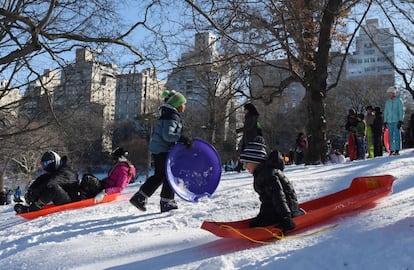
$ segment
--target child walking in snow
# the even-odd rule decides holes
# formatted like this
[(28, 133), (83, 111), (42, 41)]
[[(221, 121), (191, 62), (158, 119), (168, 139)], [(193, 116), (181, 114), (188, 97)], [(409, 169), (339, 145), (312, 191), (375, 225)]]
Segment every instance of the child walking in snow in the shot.
[(169, 152), (176, 142), (180, 142), (184, 144), (188, 147), (192, 147), (192, 140), (182, 135), (183, 124), (182, 123), (181, 115), (179, 115), (185, 111), (186, 98), (180, 93), (173, 90), (171, 91), (165, 90), (163, 93), (164, 103), (160, 108), (160, 115), (156, 126), (153, 133), (149, 148), (154, 161), (154, 175), (148, 178), (138, 191), (130, 198), (130, 203), (140, 210), (142, 211), (146, 211), (146, 207), (147, 199), (162, 185), (160, 205), (161, 212), (165, 212), (179, 208), (178, 207), (174, 199), (175, 194), (167, 180), (165, 164)]

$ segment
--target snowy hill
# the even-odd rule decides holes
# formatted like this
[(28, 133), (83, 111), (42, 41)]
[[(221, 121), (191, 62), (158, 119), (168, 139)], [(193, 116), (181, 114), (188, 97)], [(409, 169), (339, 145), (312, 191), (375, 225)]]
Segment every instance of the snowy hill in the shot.
[(26, 222), (15, 216), (11, 206), (0, 206), (0, 269), (140, 269), (251, 269), (320, 270), (324, 269), (369, 270), (400, 270), (414, 269), (414, 153), (412, 149), (402, 150), (400, 156), (382, 157), (361, 161), (313, 166), (288, 166), (285, 172), (296, 189), (300, 202), (306, 201), (347, 188), (354, 177), (370, 175), (391, 174), (396, 177), (392, 194), (380, 200), (376, 207), (338, 218), (325, 225), (339, 225), (314, 235), (286, 239), (267, 245), (261, 245), (242, 240), (221, 239), (199, 228), (203, 220), (229, 221), (253, 217), (258, 213), (259, 200), (252, 186), (252, 177), (247, 173), (224, 173), (218, 188), (211, 198), (206, 198), (195, 204), (178, 199), (179, 210), (166, 213), (159, 213), (159, 189), (149, 200), (147, 213), (140, 212), (127, 201), (139, 187), (139, 183), (130, 184), (117, 201), (82, 209), (57, 213)]

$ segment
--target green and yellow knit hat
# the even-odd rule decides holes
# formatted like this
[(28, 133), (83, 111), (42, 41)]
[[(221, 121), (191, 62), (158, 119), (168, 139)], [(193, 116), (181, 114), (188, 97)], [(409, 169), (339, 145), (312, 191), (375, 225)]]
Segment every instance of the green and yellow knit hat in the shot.
[(164, 98), (164, 102), (168, 104), (169, 104), (175, 108), (177, 108), (183, 104), (187, 102), (186, 98), (180, 93), (174, 90), (164, 90), (162, 93), (162, 97)]

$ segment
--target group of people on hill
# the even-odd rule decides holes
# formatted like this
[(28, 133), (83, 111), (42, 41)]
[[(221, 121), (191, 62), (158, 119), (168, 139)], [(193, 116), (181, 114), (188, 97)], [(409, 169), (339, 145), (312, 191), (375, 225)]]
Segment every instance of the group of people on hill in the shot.
[[(238, 131), (243, 132), (243, 137), (240, 147), (240, 162), (254, 177), (253, 188), (258, 193), (261, 203), (259, 213), (250, 223), (250, 227), (277, 225), (284, 231), (292, 230), (297, 226), (292, 218), (305, 213), (299, 207), (295, 191), (288, 179), (282, 172), (285, 164), (282, 156), (276, 149), (268, 155), (258, 118), (259, 114), (253, 104), (249, 103), (245, 105), (245, 126)], [(20, 213), (39, 210), (46, 204), (50, 202), (59, 205), (88, 198), (94, 198), (95, 203), (101, 202), (107, 194), (121, 192), (135, 175), (135, 168), (127, 158), (128, 152), (120, 147), (111, 153), (114, 165), (109, 172), (107, 178), (100, 180), (90, 174), (85, 174), (79, 184), (77, 176), (66, 156), (60, 157), (55, 151), (48, 151), (41, 157), (41, 166), (45, 172), (30, 185), (24, 196), (27, 205), (19, 203), (15, 205), (15, 212)], [(176, 143), (183, 143), (187, 148), (192, 148), (192, 139), (183, 134), (183, 125), (181, 115), (186, 109), (186, 99), (180, 92), (165, 90), (163, 94), (164, 102), (159, 110), (159, 117), (150, 142), (149, 147), (154, 163), (154, 174), (147, 179), (129, 201), (133, 206), (142, 211), (146, 211), (148, 200), (161, 185), (160, 205), (161, 213), (177, 209), (178, 205), (174, 199), (175, 194), (167, 180), (165, 163), (169, 152)]]
[[(253, 188), (258, 193), (261, 204), (258, 215), (250, 222), (250, 227), (258, 227), (276, 225), (284, 231), (289, 231), (296, 227), (294, 218), (305, 213), (298, 205), (295, 189), (283, 172), (285, 164), (285, 158), (276, 150), (268, 151), (258, 119), (260, 114), (252, 103), (246, 103), (244, 107), (245, 116), (244, 121), (244, 126), (237, 130), (242, 136), (239, 147), (239, 162), (247, 171), (253, 175)], [(61, 157), (55, 152), (49, 151), (44, 154), (41, 160), (41, 165), (45, 173), (37, 178), (30, 186), (24, 197), (28, 205), (16, 204), (16, 212), (22, 213), (41, 209), (45, 204), (52, 202), (57, 205), (88, 198), (94, 198), (95, 203), (101, 202), (107, 194), (121, 192), (135, 175), (135, 168), (127, 158), (128, 152), (119, 147), (112, 154), (114, 165), (108, 174), (107, 178), (100, 180), (90, 174), (84, 175), (80, 183), (66, 156)], [(183, 133), (183, 124), (181, 114), (186, 110), (186, 98), (180, 92), (164, 90), (163, 95), (164, 101), (159, 110), (159, 117), (150, 142), (149, 147), (154, 163), (154, 174), (147, 179), (129, 201), (134, 206), (141, 211), (147, 211), (148, 200), (160, 186), (160, 206), (161, 212), (165, 212), (178, 209), (174, 191), (167, 180), (165, 163), (169, 152), (176, 143), (183, 143), (187, 148), (192, 148), (192, 139)], [(380, 107), (366, 106), (367, 115), (359, 114), (351, 108), (347, 117), (346, 128), (349, 132), (349, 147), (348, 152), (351, 160), (365, 158), (365, 140), (372, 145), (372, 157), (381, 156), (383, 152), (382, 136), (384, 127), (388, 129), (389, 135), (390, 155), (398, 155), (401, 148), (401, 135), (400, 131), (404, 114), (404, 109), (396, 87), (390, 87), (387, 91), (389, 97), (385, 105), (383, 118)], [(305, 133), (298, 133), (295, 150), (297, 163), (303, 162), (303, 153), (307, 146), (307, 142)]]
[(348, 132), (348, 136), (347, 149), (350, 160), (365, 159), (367, 153), (370, 158), (384, 155), (384, 146), (390, 155), (398, 155), (402, 147), (401, 129), (404, 117), (404, 108), (402, 100), (399, 94), (399, 90), (397, 86), (392, 86), (387, 89), (388, 98), (385, 105), (383, 114), (380, 107), (366, 106), (367, 115), (365, 117), (363, 113), (358, 114), (354, 109), (350, 109), (348, 113), (345, 127)]
[(6, 187), (1, 190), (0, 191), (0, 205), (6, 205), (11, 203), (12, 201), (12, 197), (14, 197), (13, 200), (15, 202), (22, 202), (21, 197), (21, 191), (20, 186), (17, 186), (13, 193), (13, 189), (6, 188)]
[(107, 177), (101, 180), (90, 174), (85, 174), (79, 182), (78, 176), (67, 156), (61, 156), (54, 151), (48, 151), (43, 154), (41, 158), (40, 165), (44, 172), (33, 181), (25, 192), (24, 197), (26, 204), (20, 203), (15, 204), (14, 209), (17, 213), (24, 213), (41, 210), (47, 204), (51, 202), (56, 205), (61, 205), (89, 198), (94, 198), (95, 203), (101, 202), (107, 194), (120, 193), (135, 176), (135, 168), (127, 158), (128, 152), (121, 148), (116, 148), (111, 154), (113, 166), (109, 171)]

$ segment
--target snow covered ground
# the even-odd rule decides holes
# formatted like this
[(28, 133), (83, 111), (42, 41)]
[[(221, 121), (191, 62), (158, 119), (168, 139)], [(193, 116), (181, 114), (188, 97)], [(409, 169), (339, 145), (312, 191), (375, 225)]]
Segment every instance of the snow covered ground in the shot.
[(188, 203), (177, 198), (179, 209), (168, 213), (159, 213), (159, 189), (149, 200), (147, 213), (140, 212), (127, 201), (139, 187), (140, 183), (129, 184), (118, 201), (82, 209), (57, 213), (26, 222), (15, 216), (11, 206), (0, 206), (0, 269), (40, 269), (44, 270), (69, 269), (199, 269), (250, 269), (321, 270), (325, 269), (368, 270), (414, 270), (414, 153), (412, 149), (402, 150), (400, 156), (383, 157), (361, 161), (313, 166), (289, 166), (284, 170), (296, 189), (300, 202), (316, 198), (348, 187), (352, 178), (359, 176), (389, 174), (396, 176), (392, 194), (380, 200), (376, 207), (338, 218), (329, 223), (339, 225), (316, 235), (280, 240), (268, 245), (260, 245), (244, 240), (221, 239), (199, 228), (203, 220), (229, 221), (252, 217), (257, 214), (259, 205), (258, 198), (252, 187), (252, 177), (247, 173), (224, 173), (218, 188), (211, 198), (202, 199), (199, 203)]

